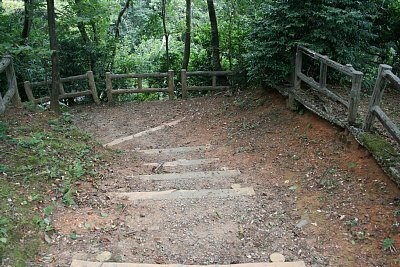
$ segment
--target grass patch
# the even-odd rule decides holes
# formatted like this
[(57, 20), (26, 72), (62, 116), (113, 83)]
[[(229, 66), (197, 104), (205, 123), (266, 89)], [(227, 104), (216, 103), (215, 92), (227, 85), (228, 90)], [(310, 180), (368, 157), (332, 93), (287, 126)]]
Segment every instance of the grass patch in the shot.
[(83, 132), (75, 126), (71, 114), (66, 113), (57, 118), (49, 112), (34, 111), (25, 109), (21, 114), (11, 114), (0, 121), (0, 149), (1, 153), (0, 170), (0, 257), (4, 264), (11, 266), (25, 266), (30, 265), (39, 251), (45, 249), (46, 245), (43, 241), (44, 232), (51, 234), (54, 229), (51, 224), (51, 218), (53, 211), (53, 204), (70, 206), (75, 204), (77, 190), (75, 183), (82, 180), (94, 179), (96, 172), (102, 161), (101, 156), (97, 151), (104, 151), (91, 138), (89, 134)]

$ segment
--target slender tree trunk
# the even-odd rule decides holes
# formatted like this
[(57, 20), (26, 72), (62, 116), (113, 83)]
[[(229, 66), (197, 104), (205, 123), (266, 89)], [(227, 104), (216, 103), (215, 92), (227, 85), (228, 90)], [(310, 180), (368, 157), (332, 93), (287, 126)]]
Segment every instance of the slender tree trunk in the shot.
[(222, 70), (220, 59), (219, 38), (218, 28), (217, 24), (217, 20), (213, 0), (207, 0), (208, 9), (210, 22), (211, 26), (211, 38), (212, 50), (213, 66), (214, 70), (218, 71)]
[(235, 3), (232, 3), (232, 5), (229, 9), (229, 24), (228, 37), (229, 51), (228, 55), (229, 65), (229, 69), (232, 70), (232, 55), (234, 51), (233, 50), (233, 43), (232, 38), (233, 38), (232, 34), (233, 22), (233, 13), (234, 13), (236, 8)]
[(50, 105), (51, 110), (58, 114), (60, 113), (59, 101), (60, 77), (59, 67), (58, 50), (58, 46), (56, 32), (55, 10), (54, 5), (54, 0), (47, 0), (47, 8), (48, 22), (49, 34), (51, 54), (52, 68), (52, 87), (50, 95), (51, 100)]
[(30, 32), (32, 23), (32, 0), (24, 0), (24, 18), (23, 29), (21, 35), (21, 44), (26, 44), (26, 42)]
[(169, 49), (169, 36), (166, 25), (166, 4), (167, 0), (162, 0), (162, 19), (164, 35), (166, 43), (166, 64), (167, 68), (166, 71), (168, 71), (170, 67)]
[(185, 43), (183, 59), (182, 69), (188, 69), (190, 55), (191, 37), (191, 0), (186, 0), (186, 22), (185, 39)]
[[(90, 39), (88, 34), (84, 23), (82, 22), (78, 22), (77, 25), (79, 31), (81, 35), (83, 42), (84, 40), (85, 45), (89, 46), (89, 50), (90, 50), (88, 54), (90, 65), (90, 70), (94, 71), (95, 70), (96, 60), (92, 52), (93, 47), (92, 43), (93, 43)], [(75, 4), (77, 5), (78, 14), (76, 15), (80, 16), (80, 11), (79, 13), (80, 8), (79, 6), (81, 2), (81, 0), (75, 0)], [(92, 23), (92, 27), (93, 29), (93, 24), (95, 23)], [(96, 37), (94, 37), (95, 40)], [(94, 35), (95, 36), (95, 32)]]
[(126, 0), (124, 7), (123, 7), (119, 13), (115, 26), (115, 29), (114, 42), (112, 46), (112, 54), (111, 61), (108, 66), (107, 68), (109, 72), (113, 68), (115, 56), (116, 56), (116, 42), (120, 35), (119, 26), (121, 24), (122, 18), (123, 16), (130, 6), (131, 0)]

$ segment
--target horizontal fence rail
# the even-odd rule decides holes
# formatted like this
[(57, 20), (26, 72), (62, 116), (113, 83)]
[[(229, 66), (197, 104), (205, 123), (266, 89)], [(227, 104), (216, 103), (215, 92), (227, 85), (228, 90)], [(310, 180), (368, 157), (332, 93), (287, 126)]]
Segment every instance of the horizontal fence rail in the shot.
[(20, 107), (22, 106), (21, 101), (18, 90), (17, 85), (16, 77), (13, 65), (12, 57), (10, 56), (5, 56), (1, 58), (0, 63), (0, 73), (5, 72), (7, 80), (7, 88), (6, 92), (3, 97), (0, 93), (0, 114), (3, 114), (5, 111), (7, 106), (11, 101), (16, 107)]
[(396, 141), (400, 144), (400, 130), (380, 107), (380, 103), (384, 92), (384, 85), (385, 81), (387, 81), (398, 89), (400, 89), (400, 78), (395, 75), (392, 71), (392, 67), (388, 65), (382, 64), (379, 67), (378, 74), (369, 107), (368, 112), (364, 121), (363, 131), (370, 131), (373, 125), (374, 118), (377, 118)]
[[(174, 71), (171, 70), (166, 73), (158, 73), (136, 74), (113, 74), (109, 72), (106, 73), (106, 86), (107, 96), (109, 103), (113, 103), (113, 95), (132, 93), (148, 93), (159, 92), (168, 93), (170, 101), (174, 98)], [(137, 79), (137, 88), (127, 89), (112, 89), (112, 79), (125, 79), (127, 78), (133, 78)], [(143, 88), (143, 79), (147, 78), (167, 78), (168, 82), (168, 88)]]
[[(94, 76), (92, 71), (89, 71), (85, 74), (63, 78), (60, 79), (60, 94), (59, 99), (73, 98), (88, 95), (92, 95), (94, 102), (98, 104), (100, 103), (97, 92)], [(32, 87), (39, 86), (46, 86), (51, 85), (51, 80), (49, 81), (34, 82), (24, 81), (24, 87), (25, 91), (29, 100), (34, 103), (41, 103), (50, 101), (50, 97), (46, 96), (41, 98), (35, 98), (32, 92)], [(74, 92), (69, 93), (65, 93), (63, 83), (73, 82), (80, 80), (84, 80), (87, 79), (88, 81), (89, 90)]]
[[(209, 91), (218, 90), (226, 90), (230, 89), (230, 86), (221, 85), (217, 85), (217, 76), (228, 76), (237, 74), (236, 72), (232, 71), (202, 71), (188, 72), (184, 69), (182, 69), (181, 72), (181, 77), (182, 95), (183, 99), (188, 97), (188, 91), (206, 91), (211, 90)], [(212, 84), (211, 86), (188, 86), (187, 81), (187, 77), (192, 77), (195, 76), (211, 76), (211, 80)]]
[[(332, 60), (325, 56), (315, 52), (302, 46), (297, 46), (294, 82), (294, 87), (289, 95), (289, 103), (292, 107), (295, 106), (295, 100), (302, 102), (300, 99), (299, 92), (301, 88), (301, 82), (304, 82), (314, 90), (339, 103), (348, 109), (347, 122), (350, 125), (355, 125), (360, 98), (360, 93), (363, 75), (363, 73), (354, 69), (351, 65), (343, 65)], [(331, 91), (327, 87), (327, 80), (328, 66), (352, 78), (352, 87), (347, 99), (342, 97)], [(311, 58), (320, 62), (320, 69), (319, 82), (316, 81), (302, 72), (302, 67), (303, 55), (307, 55)]]

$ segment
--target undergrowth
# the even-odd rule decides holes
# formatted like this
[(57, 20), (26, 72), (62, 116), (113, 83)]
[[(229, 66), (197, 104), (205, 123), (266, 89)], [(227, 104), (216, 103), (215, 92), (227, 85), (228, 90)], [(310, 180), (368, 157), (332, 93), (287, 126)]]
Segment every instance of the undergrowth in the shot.
[(90, 136), (76, 127), (70, 114), (66, 113), (56, 118), (51, 112), (25, 110), (18, 114), (12, 114), (2, 118), (0, 122), (0, 183), (0, 257), (2, 265), (19, 266), (25, 266), (36, 259), (40, 250), (45, 247), (44, 236), (55, 230), (50, 223), (54, 205), (63, 205), (70, 206), (75, 205), (75, 198), (77, 191), (75, 184), (78, 180), (95, 179), (96, 171), (101, 163), (100, 149)]

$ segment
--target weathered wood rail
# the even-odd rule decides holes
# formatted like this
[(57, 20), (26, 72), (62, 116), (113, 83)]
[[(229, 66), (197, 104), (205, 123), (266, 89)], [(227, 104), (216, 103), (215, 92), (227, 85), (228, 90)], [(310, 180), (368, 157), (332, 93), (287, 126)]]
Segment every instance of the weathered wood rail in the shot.
[[(113, 103), (113, 95), (121, 94), (134, 93), (144, 93), (161, 92), (168, 93), (170, 101), (174, 98), (174, 71), (171, 70), (166, 73), (158, 73), (136, 74), (113, 74), (109, 72), (106, 73), (106, 87), (107, 95), (109, 103)], [(126, 78), (133, 78), (137, 79), (137, 88), (127, 89), (112, 89), (112, 79), (122, 79)], [(143, 88), (143, 79), (147, 78), (167, 78), (168, 82), (168, 88)]]
[(388, 65), (382, 64), (379, 67), (378, 74), (369, 106), (368, 112), (365, 118), (363, 128), (364, 131), (370, 131), (373, 125), (374, 119), (377, 118), (396, 141), (400, 144), (400, 130), (393, 121), (389, 118), (385, 112), (381, 109), (380, 104), (384, 91), (384, 85), (385, 81), (388, 81), (398, 89), (400, 90), (400, 78), (395, 75), (392, 71), (392, 67)]
[[(225, 76), (234, 75), (237, 73), (233, 71), (202, 71), (188, 72), (184, 69), (182, 69), (181, 72), (181, 77), (182, 95), (183, 99), (188, 97), (188, 91), (205, 91), (226, 90), (230, 89), (230, 86), (225, 86), (217, 85), (217, 76)], [(187, 77), (192, 77), (195, 76), (211, 76), (211, 81), (212, 85), (210, 86), (188, 86), (187, 79)]]
[(0, 73), (5, 72), (7, 80), (7, 88), (6, 93), (2, 97), (0, 93), (0, 114), (3, 114), (5, 111), (7, 106), (10, 102), (17, 107), (21, 107), (22, 105), (18, 90), (17, 85), (16, 77), (13, 65), (13, 61), (11, 56), (5, 56), (1, 58), (0, 63)]
[[(343, 65), (332, 60), (325, 56), (315, 52), (302, 46), (297, 46), (294, 82), (294, 86), (289, 94), (289, 104), (293, 109), (296, 105), (294, 101), (298, 101), (306, 106), (309, 105), (308, 101), (302, 97), (299, 93), (301, 89), (301, 82), (305, 82), (310, 88), (341, 104), (348, 110), (347, 119), (347, 125), (355, 125), (360, 97), (360, 93), (363, 75), (363, 73), (354, 69), (351, 65)], [(341, 73), (351, 77), (352, 81), (352, 87), (347, 99), (340, 96), (327, 88), (327, 79), (328, 67), (335, 69)], [(311, 58), (320, 62), (320, 69), (319, 82), (316, 81), (302, 72), (303, 55), (309, 56)], [(330, 115), (322, 111), (319, 112), (325, 115), (329, 120)]]
[[(97, 92), (94, 76), (92, 71), (89, 71), (85, 74), (61, 78), (60, 83), (60, 94), (59, 99), (73, 98), (83, 96), (92, 95), (93, 99), (95, 103), (99, 104), (100, 102)], [(34, 82), (24, 81), (24, 87), (25, 91), (29, 100), (34, 103), (41, 103), (50, 101), (50, 97), (48, 96), (43, 97), (39, 98), (35, 98), (32, 91), (32, 87), (39, 86), (46, 86), (51, 85), (51, 80), (49, 81)], [(87, 79), (88, 81), (89, 90), (81, 91), (77, 92), (65, 93), (63, 83), (72, 82), (80, 80), (84, 80)]]

